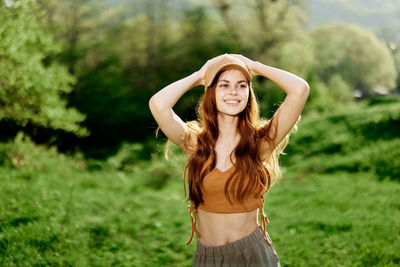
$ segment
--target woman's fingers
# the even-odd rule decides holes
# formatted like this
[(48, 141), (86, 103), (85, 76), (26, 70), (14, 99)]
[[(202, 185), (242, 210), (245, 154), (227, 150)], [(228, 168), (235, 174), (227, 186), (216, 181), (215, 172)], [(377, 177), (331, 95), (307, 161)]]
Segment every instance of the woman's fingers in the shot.
[(201, 84), (204, 85), (205, 81), (205, 74), (210, 62), (210, 60), (208, 60), (201, 68), (199, 71), (199, 72), (201, 79)]
[(222, 56), (224, 55), (220, 55), (218, 56), (208, 60), (201, 68), (199, 71), (200, 73), (201, 78), (202, 76), (202, 81), (201, 81), (204, 86), (205, 80), (205, 74), (209, 65), (214, 61), (218, 60), (221, 56)]
[(230, 55), (235, 57), (243, 61), (247, 64), (251, 63), (253, 61), (248, 58), (242, 55), (238, 54), (230, 54)]
[(229, 54), (241, 60), (245, 63), (249, 70), (251, 75), (255, 75), (254, 70), (254, 66), (255, 62), (252, 60), (242, 55), (238, 54)]

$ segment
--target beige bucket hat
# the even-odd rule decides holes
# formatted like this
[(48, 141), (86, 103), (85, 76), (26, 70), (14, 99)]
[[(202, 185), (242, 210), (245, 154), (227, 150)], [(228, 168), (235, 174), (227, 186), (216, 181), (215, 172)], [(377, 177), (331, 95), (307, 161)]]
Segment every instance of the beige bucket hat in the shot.
[(216, 75), (221, 71), (233, 68), (240, 70), (251, 83), (252, 79), (252, 75), (251, 75), (249, 70), (244, 62), (238, 58), (235, 57), (228, 54), (225, 54), (219, 57), (208, 66), (205, 75), (205, 90), (209, 87), (210, 87)]

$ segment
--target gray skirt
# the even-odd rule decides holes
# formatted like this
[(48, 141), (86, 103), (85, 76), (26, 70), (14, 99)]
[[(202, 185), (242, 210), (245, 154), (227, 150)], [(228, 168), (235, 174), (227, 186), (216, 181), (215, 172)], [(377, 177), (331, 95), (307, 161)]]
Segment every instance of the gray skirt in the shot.
[(224, 245), (218, 246), (206, 246), (202, 244), (197, 239), (197, 249), (194, 258), (194, 263), (193, 267), (214, 267), (227, 266), (231, 267), (238, 266), (254, 267), (269, 266), (280, 266), (279, 260), (276, 251), (267, 232), (267, 236), (271, 242), (272, 246), (268, 244), (262, 232), (262, 228), (259, 224), (258, 227), (250, 234), (240, 239)]

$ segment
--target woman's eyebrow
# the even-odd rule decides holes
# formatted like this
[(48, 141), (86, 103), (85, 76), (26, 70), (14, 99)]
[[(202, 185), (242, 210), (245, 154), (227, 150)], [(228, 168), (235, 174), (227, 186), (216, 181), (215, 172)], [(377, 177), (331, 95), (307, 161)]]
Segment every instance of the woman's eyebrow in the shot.
[(225, 82), (230, 83), (230, 81), (228, 80), (221, 80), (218, 82)]
[[(218, 82), (223, 82), (230, 83), (230, 81), (228, 80), (221, 80)], [(248, 82), (245, 80), (241, 80), (236, 83), (239, 83)]]

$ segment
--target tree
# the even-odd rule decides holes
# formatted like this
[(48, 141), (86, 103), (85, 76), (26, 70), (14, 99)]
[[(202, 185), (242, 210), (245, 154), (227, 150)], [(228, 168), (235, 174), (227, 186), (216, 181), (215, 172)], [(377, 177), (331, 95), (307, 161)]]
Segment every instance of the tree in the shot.
[(0, 45), (0, 121), (11, 120), (22, 127), (29, 123), (37, 127), (41, 126), (46, 128), (59, 129), (81, 136), (88, 135), (88, 131), (78, 124), (84, 120), (85, 116), (73, 108), (67, 108), (67, 104), (61, 95), (71, 92), (71, 86), (75, 81), (74, 77), (70, 75), (65, 67), (51, 60), (52, 56), (62, 48), (54, 42), (50, 33), (46, 32), (35, 16), (38, 11), (36, 1), (28, 0), (0, 2), (0, 34), (1, 38)]
[[(397, 75), (393, 58), (387, 47), (372, 33), (357, 26), (341, 23), (332, 23), (319, 26), (311, 31), (310, 35), (314, 43), (314, 51), (316, 59), (314, 69), (322, 81), (327, 85), (333, 76), (338, 75), (353, 89), (357, 89), (362, 91), (364, 96), (374, 94), (374, 88), (383, 87), (392, 90), (394, 89)], [(329, 90), (335, 90), (334, 87)]]
[[(232, 35), (235, 41), (240, 44), (241, 52), (250, 57), (254, 57), (267, 64), (276, 65), (280, 65), (281, 55), (280, 50), (282, 45), (300, 38), (304, 33), (303, 27), (307, 18), (302, 9), (303, 1), (277, 0), (258, 0), (246, 1), (222, 0), (213, 0), (214, 6), (220, 15), (226, 27)], [(294, 49), (298, 47), (291, 47)]]
[[(225, 0), (213, 0), (212, 2), (228, 32), (231, 34), (233, 41), (238, 43), (238, 53), (242, 53), (248, 57), (274, 67), (281, 68), (296, 74), (302, 77), (306, 76), (312, 69), (314, 59), (312, 51), (312, 44), (304, 29), (307, 17), (303, 10), (304, 1), (300, 0), (255, 0), (247, 1)], [(283, 100), (285, 95), (284, 91), (275, 84), (267, 79), (258, 77), (254, 82), (254, 88), (259, 99), (260, 103), (261, 113), (269, 116), (275, 110), (280, 106), (274, 104)]]

